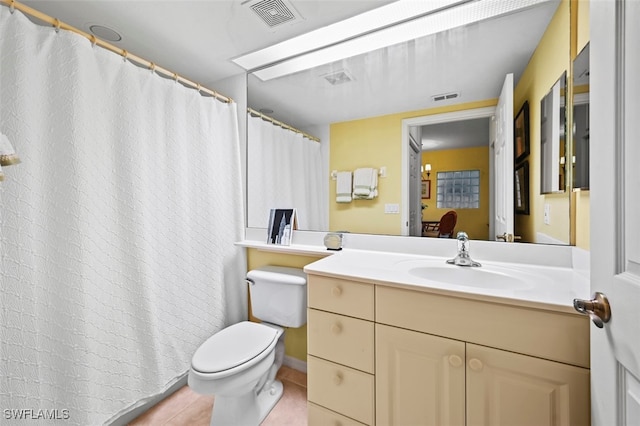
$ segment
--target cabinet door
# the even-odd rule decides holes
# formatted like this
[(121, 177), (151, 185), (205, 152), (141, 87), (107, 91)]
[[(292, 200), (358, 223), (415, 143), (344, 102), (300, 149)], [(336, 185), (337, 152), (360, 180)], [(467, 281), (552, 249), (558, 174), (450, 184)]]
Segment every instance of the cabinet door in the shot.
[(423, 426), (464, 425), (465, 421), (465, 343), (412, 331), (376, 324), (376, 425), (419, 425)]
[(467, 344), (467, 425), (472, 426), (478, 425), (505, 426), (517, 425), (522, 426), (535, 426), (590, 425), (589, 370), (564, 364), (471, 344)]

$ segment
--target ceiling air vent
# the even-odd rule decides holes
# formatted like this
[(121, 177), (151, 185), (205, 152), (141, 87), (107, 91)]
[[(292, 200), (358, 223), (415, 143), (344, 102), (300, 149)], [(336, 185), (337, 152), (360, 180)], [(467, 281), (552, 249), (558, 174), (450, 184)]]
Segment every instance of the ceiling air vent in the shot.
[(432, 96), (432, 100), (435, 102), (453, 99), (457, 98), (460, 96), (460, 92), (450, 92), (452, 93), (441, 94)]
[(344, 69), (336, 71), (320, 76), (326, 80), (332, 85), (337, 85), (347, 83), (353, 81), (354, 79), (348, 71)]
[(273, 28), (280, 25), (295, 22), (303, 19), (290, 2), (285, 0), (251, 0), (241, 4), (250, 8), (260, 19), (264, 23), (270, 28)]

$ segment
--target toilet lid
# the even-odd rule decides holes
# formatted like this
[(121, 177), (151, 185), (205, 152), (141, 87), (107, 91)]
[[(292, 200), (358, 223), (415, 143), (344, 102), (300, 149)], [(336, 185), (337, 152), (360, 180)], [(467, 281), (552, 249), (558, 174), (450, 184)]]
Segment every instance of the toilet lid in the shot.
[(271, 343), (278, 338), (278, 331), (273, 328), (249, 321), (244, 321), (225, 328), (208, 339), (197, 349), (192, 359), (192, 366), (194, 370), (204, 373), (214, 373), (230, 369), (253, 359), (267, 349)]

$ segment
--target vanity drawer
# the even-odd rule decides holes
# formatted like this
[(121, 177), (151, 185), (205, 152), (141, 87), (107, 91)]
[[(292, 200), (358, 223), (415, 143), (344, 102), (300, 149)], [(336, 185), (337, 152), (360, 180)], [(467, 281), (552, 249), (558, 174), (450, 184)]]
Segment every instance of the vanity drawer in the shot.
[(312, 309), (308, 309), (308, 353), (325, 359), (370, 373), (374, 373), (374, 323), (368, 321)]
[(374, 285), (363, 283), (332, 278), (308, 275), (308, 307), (333, 312), (349, 316), (370, 320), (374, 320)]
[(585, 316), (474, 300), (382, 286), (376, 286), (376, 322), (428, 333), (459, 340), (579, 366), (589, 368), (589, 319)]
[(329, 425), (334, 426), (365, 426), (365, 424), (359, 422), (312, 403), (308, 403), (308, 426), (325, 426)]
[(308, 382), (308, 400), (363, 423), (371, 425), (374, 420), (374, 376), (369, 374), (320, 359), (312, 356), (308, 356), (307, 374)]

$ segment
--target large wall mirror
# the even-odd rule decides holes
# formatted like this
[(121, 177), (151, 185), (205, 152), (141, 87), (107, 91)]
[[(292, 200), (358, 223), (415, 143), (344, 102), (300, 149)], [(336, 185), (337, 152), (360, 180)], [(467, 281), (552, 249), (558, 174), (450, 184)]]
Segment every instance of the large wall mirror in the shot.
[[(295, 187), (308, 204), (298, 214), (300, 230), (345, 231), (370, 234), (403, 235), (406, 200), (417, 195), (419, 214), (423, 221), (437, 220), (443, 212), (437, 207), (439, 180), (449, 176), (447, 172), (478, 171), (480, 175), (480, 209), (464, 206), (458, 210), (458, 231), (474, 226), (473, 239), (495, 240), (489, 231), (491, 204), (499, 196), (491, 188), (492, 114), (507, 74), (514, 74), (514, 112), (526, 101), (533, 106), (545, 96), (530, 87), (550, 87), (561, 73), (538, 75), (531, 65), (533, 55), (542, 48), (545, 52), (535, 68), (567, 70), (569, 61), (569, 1), (531, 2), (528, 7), (365, 53), (273, 78), (266, 78), (258, 72), (247, 74), (248, 105), (254, 111), (248, 118), (247, 212), (249, 228), (263, 228), (268, 217), (268, 209), (298, 207), (297, 201), (285, 200), (270, 206), (263, 183), (269, 181), (269, 188)], [(536, 202), (540, 153), (532, 149), (530, 156), (531, 183), (529, 216), (516, 219), (516, 232), (525, 235), (524, 241), (569, 244), (569, 195), (555, 195), (553, 213), (562, 218), (554, 224), (562, 236), (539, 241), (535, 234), (545, 233), (537, 225), (543, 223), (543, 207), (548, 201)], [(377, 176), (376, 198), (341, 202), (338, 182), (331, 172), (352, 171), (359, 168), (373, 168), (385, 172)], [(468, 119), (459, 118), (411, 129), (411, 137), (418, 165), (405, 174), (408, 161), (403, 156), (403, 144), (402, 121), (470, 110), (486, 112)], [(289, 137), (282, 134), (268, 135), (270, 127), (294, 127), (302, 132), (290, 132), (292, 147), (278, 152), (266, 152), (257, 140), (272, 140), (274, 144)], [(292, 150), (311, 150), (312, 163), (297, 161)], [(279, 179), (263, 169), (262, 164), (270, 164), (272, 168), (286, 169), (287, 174)], [(538, 133), (532, 120), (532, 148)], [(316, 185), (309, 185), (307, 177), (313, 174), (318, 181)], [(423, 181), (429, 181), (429, 194), (425, 197)], [(561, 32), (561, 40), (553, 40)]]

